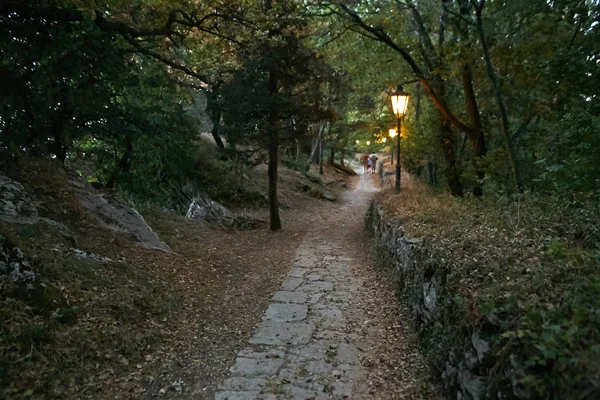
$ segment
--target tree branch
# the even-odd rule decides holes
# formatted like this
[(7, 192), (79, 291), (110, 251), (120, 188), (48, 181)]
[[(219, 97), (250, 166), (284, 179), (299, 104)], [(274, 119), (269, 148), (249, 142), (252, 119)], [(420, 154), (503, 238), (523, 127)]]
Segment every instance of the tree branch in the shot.
[(400, 54), (409, 65), (430, 98), (443, 117), (447, 119), (458, 128), (471, 135), (473, 134), (473, 129), (469, 127), (459, 120), (449, 109), (446, 103), (439, 97), (418, 65), (406, 49), (399, 46), (381, 29), (365, 23), (359, 15), (341, 2), (337, 5), (364, 30), (374, 36), (365, 35), (372, 39), (383, 43)]
[(139, 53), (153, 58), (169, 66), (174, 69), (181, 71), (190, 76), (194, 77), (198, 79), (202, 82), (208, 85), (210, 80), (205, 76), (197, 73), (190, 69), (171, 60), (166, 58), (155, 52), (144, 47), (137, 41), (133, 38), (127, 35), (123, 35), (124, 39), (136, 49)]

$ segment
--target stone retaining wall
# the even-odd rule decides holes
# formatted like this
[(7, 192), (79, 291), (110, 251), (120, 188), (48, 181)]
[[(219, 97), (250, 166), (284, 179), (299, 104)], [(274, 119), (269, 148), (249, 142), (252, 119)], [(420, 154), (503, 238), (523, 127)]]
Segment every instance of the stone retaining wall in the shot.
[(445, 284), (449, 276), (448, 268), (444, 264), (443, 255), (437, 253), (426, 240), (412, 238), (406, 235), (403, 227), (386, 215), (381, 205), (373, 202), (367, 217), (368, 229), (373, 231), (379, 246), (384, 250), (397, 274), (402, 292), (412, 312), (421, 336), (425, 351), (436, 365), (432, 366), (441, 374), (444, 387), (448, 390), (450, 397), (460, 400), (471, 400), (505, 398), (515, 397), (513, 393), (496, 394), (490, 392), (487, 378), (489, 369), (494, 363), (490, 360), (489, 345), (478, 327), (458, 329), (453, 319), (457, 316), (449, 310), (456, 307), (452, 298), (452, 294), (446, 293)]

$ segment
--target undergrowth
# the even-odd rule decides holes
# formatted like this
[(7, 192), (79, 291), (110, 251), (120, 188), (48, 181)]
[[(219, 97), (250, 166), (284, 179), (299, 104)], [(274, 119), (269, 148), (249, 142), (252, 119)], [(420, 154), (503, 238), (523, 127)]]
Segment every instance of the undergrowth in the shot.
[(591, 399), (600, 397), (600, 260), (600, 212), (598, 204), (553, 196), (541, 196), (531, 193), (513, 197), (492, 197), (459, 199), (434, 193), (424, 186), (412, 182), (398, 197), (390, 191), (381, 192), (378, 199), (401, 224), (409, 236), (424, 238), (431, 248), (439, 266), (447, 271), (444, 290), (447, 301), (442, 312), (443, 320), (425, 334), (425, 341), (435, 364), (442, 368), (449, 354), (463, 346), (466, 333), (479, 328), (490, 342), (492, 358), (486, 361), (492, 391), (509, 391), (521, 398)]

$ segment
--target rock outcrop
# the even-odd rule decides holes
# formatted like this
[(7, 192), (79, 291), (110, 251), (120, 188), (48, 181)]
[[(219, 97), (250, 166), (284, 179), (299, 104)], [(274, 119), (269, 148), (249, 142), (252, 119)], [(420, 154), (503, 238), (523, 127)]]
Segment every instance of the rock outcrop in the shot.
[[(80, 203), (91, 215), (95, 217), (101, 226), (133, 236), (143, 247), (165, 251), (172, 250), (156, 235), (137, 211), (116, 195), (110, 195), (95, 192), (87, 183), (76, 179), (70, 179), (69, 183)], [(27, 192), (23, 185), (0, 173), (0, 221), (21, 224), (31, 224), (44, 223), (76, 244), (73, 232), (67, 226), (60, 222), (40, 216), (33, 198)]]
[(13, 247), (9, 245), (4, 237), (0, 236), (0, 293), (5, 292), (9, 292), (11, 287), (15, 285), (23, 285), (29, 288), (33, 288), (33, 285), (36, 281), (36, 276), (29, 261), (25, 257), (22, 251), (18, 248)]
[(28, 224), (40, 222), (37, 211), (30, 196), (26, 192), (23, 186), (19, 183), (10, 179), (5, 175), (0, 172), (0, 219), (7, 222)]
[(79, 190), (78, 193), (80, 204), (91, 212), (102, 226), (123, 233), (133, 236), (144, 248), (154, 249), (164, 251), (171, 252), (170, 247), (160, 239), (156, 233), (149, 227), (142, 216), (132, 207), (117, 196), (100, 193), (95, 193)]
[(251, 230), (256, 228), (261, 221), (245, 216), (235, 214), (219, 203), (205, 196), (200, 195), (196, 195), (189, 205), (186, 215), (187, 218), (198, 219), (202, 219), (210, 223), (214, 223), (235, 228), (241, 230)]

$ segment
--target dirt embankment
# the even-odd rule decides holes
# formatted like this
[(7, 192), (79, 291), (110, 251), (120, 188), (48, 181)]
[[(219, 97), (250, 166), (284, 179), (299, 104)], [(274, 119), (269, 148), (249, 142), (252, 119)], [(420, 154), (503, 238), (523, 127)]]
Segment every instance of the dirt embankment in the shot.
[[(276, 289), (307, 226), (336, 206), (298, 191), (298, 173), (283, 169), (281, 189), (286, 208), (282, 212), (284, 230), (272, 234), (264, 225), (253, 231), (236, 231), (162, 211), (150, 210), (143, 212), (146, 221), (173, 252), (169, 252), (141, 247), (134, 236), (105, 226), (77, 200), (69, 174), (52, 161), (39, 161), (6, 172), (8, 176), (22, 183), (36, 208), (39, 217), (58, 222), (69, 230), (57, 229), (53, 224), (0, 222), (0, 235), (4, 237), (2, 255), (22, 251), (23, 258), (35, 273), (35, 284), (3, 285), (0, 292), (0, 398), (67, 399), (72, 398), (119, 399), (178, 394), (184, 398), (208, 398), (243, 344), (248, 338), (271, 294)], [(324, 181), (340, 180), (340, 174), (328, 170)], [(265, 210), (247, 210), (255, 217), (266, 218)]]

